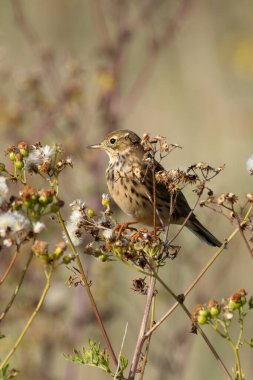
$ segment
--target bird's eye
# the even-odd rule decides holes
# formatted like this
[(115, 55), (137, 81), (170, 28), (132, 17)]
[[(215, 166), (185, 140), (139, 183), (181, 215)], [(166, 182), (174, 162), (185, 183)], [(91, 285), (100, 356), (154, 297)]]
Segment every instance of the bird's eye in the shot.
[(111, 145), (115, 144), (116, 140), (115, 138), (111, 138), (110, 140), (110, 144), (113, 144)]

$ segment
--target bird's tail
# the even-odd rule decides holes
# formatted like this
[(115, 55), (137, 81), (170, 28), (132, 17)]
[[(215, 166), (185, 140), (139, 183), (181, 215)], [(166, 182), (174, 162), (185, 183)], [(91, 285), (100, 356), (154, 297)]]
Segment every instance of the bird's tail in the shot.
[(212, 246), (217, 247), (219, 247), (223, 244), (214, 236), (198, 221), (196, 217), (189, 219), (186, 224), (186, 225), (190, 230), (192, 232), (200, 239), (206, 243)]

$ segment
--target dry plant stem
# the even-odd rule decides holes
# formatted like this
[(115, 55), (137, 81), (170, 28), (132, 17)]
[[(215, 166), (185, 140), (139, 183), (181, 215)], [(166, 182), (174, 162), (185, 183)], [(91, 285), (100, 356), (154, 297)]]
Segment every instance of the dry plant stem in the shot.
[[(201, 328), (198, 323), (194, 323), (194, 325), (199, 333), (200, 333), (202, 337), (205, 341), (223, 370), (226, 374), (230, 380), (234, 380), (233, 379), (229, 373), (225, 365), (209, 340)], [(175, 300), (179, 300), (176, 294), (166, 285), (160, 277), (157, 274), (155, 275), (157, 280), (168, 292)], [(190, 312), (184, 304), (184, 303), (178, 301), (180, 306), (192, 322), (191, 314)]]
[(24, 267), (18, 284), (8, 304), (4, 310), (0, 315), (0, 322), (4, 319), (6, 315), (13, 303), (20, 289), (22, 284), (28, 268), (30, 264), (33, 257), (33, 252), (30, 252), (30, 254), (26, 263)]
[(154, 277), (149, 277), (149, 286), (147, 296), (146, 303), (142, 320), (138, 338), (137, 341), (134, 353), (128, 378), (128, 380), (133, 380), (135, 377), (141, 352), (145, 339), (144, 339), (150, 310), (154, 293), (155, 288), (156, 278)]
[(48, 274), (45, 270), (46, 278), (46, 284), (43, 291), (39, 301), (34, 311), (25, 326), (20, 335), (11, 349), (7, 355), (2, 361), (0, 366), (0, 370), (2, 370), (6, 365), (9, 361), (9, 360), (15, 352), (20, 344), (23, 338), (27, 331), (40, 309), (44, 300), (49, 289), (52, 275), (53, 271), (53, 266), (50, 266), (50, 268)]
[(2, 285), (2, 284), (5, 280), (12, 268), (16, 260), (18, 254), (18, 250), (16, 250), (12, 258), (8, 267), (0, 280), (0, 285)]
[(243, 226), (241, 226), (240, 220), (237, 214), (235, 213), (239, 228), (240, 233), (245, 244), (249, 253), (250, 253), (251, 258), (253, 259), (253, 251), (250, 246), (248, 241), (244, 233)]
[(170, 209), (169, 216), (166, 229), (164, 243), (164, 250), (165, 248), (165, 247), (168, 241), (169, 231), (171, 222), (171, 218), (174, 210), (173, 200), (173, 196), (171, 193), (170, 200)]
[(240, 233), (242, 237), (249, 252), (251, 257), (252, 260), (253, 258), (253, 252), (245, 236), (243, 229), (242, 229), (240, 225), (239, 230), (240, 228)]
[[(177, 237), (185, 226), (187, 222), (191, 216), (194, 212), (196, 208), (199, 203), (202, 193), (202, 192), (201, 193), (198, 197), (194, 205), (194, 206), (189, 213), (185, 219), (183, 223), (180, 227), (179, 229), (174, 236), (169, 242), (171, 244)], [(167, 237), (168, 239), (168, 236)]]
[(154, 236), (155, 241), (156, 239), (156, 225), (157, 225), (156, 221), (157, 217), (156, 200), (156, 184), (155, 173), (154, 166), (152, 172), (153, 189), (153, 220)]
[[(212, 258), (197, 276), (184, 293), (184, 297), (186, 297), (196, 285), (207, 271), (212, 265), (222, 252), (230, 241), (235, 237), (238, 232), (239, 232), (240, 228), (238, 226), (238, 228), (234, 230), (232, 234), (227, 238), (225, 243), (218, 249)], [(145, 336), (146, 338), (156, 330), (171, 314), (178, 306), (180, 302), (176, 302), (160, 320), (156, 322), (156, 324), (148, 331), (147, 332)], [(251, 212), (252, 208), (252, 205), (247, 212), (241, 224), (241, 228), (245, 224)]]
[(72, 252), (77, 264), (78, 268), (80, 272), (83, 285), (85, 288), (91, 305), (96, 318), (101, 330), (107, 346), (110, 353), (113, 361), (116, 367), (118, 366), (118, 361), (111, 344), (100, 315), (96, 304), (92, 294), (85, 274), (84, 269), (79, 256), (72, 242), (64, 222), (61, 214), (58, 210), (57, 216), (65, 235), (66, 235), (68, 241)]
[(125, 340), (127, 333), (128, 326), (128, 322), (127, 321), (126, 325), (122, 341), (120, 350), (118, 356), (118, 364), (117, 368), (115, 372), (115, 375), (113, 380), (117, 380), (117, 374), (120, 368), (120, 358), (122, 354), (122, 351), (124, 346)]
[[(144, 358), (143, 359), (140, 373), (139, 378), (139, 380), (143, 380), (144, 374), (145, 369), (147, 364), (149, 351), (150, 347), (151, 339), (151, 335), (150, 335), (147, 340), (147, 344), (145, 350)], [(155, 318), (155, 299), (156, 301), (155, 295), (152, 300), (152, 305), (150, 323), (150, 327), (151, 329), (154, 324)]]

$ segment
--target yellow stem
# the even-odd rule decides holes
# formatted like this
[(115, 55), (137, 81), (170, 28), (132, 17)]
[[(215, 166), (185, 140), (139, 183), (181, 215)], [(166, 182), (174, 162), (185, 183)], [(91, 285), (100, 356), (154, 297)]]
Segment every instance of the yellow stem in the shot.
[(15, 352), (20, 344), (23, 338), (27, 331), (37, 314), (41, 307), (44, 300), (49, 289), (52, 275), (53, 271), (53, 267), (51, 265), (49, 273), (45, 272), (46, 274), (46, 284), (43, 291), (39, 301), (35, 309), (25, 326), (20, 335), (11, 349), (0, 365), (0, 370), (2, 370), (6, 365), (9, 361), (9, 360)]
[(116, 356), (114, 352), (108, 336), (103, 323), (96, 304), (92, 294), (85, 274), (84, 269), (82, 264), (78, 253), (75, 248), (75, 247), (72, 242), (71, 238), (66, 227), (61, 214), (59, 210), (57, 213), (58, 219), (65, 234), (78, 267), (81, 277), (83, 285), (85, 288), (92, 308), (97, 320), (102, 332), (104, 338), (112, 357), (112, 359), (116, 367), (118, 366), (118, 361)]

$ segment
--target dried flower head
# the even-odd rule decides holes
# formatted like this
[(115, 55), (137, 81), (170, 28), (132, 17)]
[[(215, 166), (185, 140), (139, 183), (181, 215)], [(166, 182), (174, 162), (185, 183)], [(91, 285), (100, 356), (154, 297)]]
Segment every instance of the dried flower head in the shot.
[(0, 176), (0, 208), (7, 199), (9, 190), (6, 182), (6, 178), (2, 176)]
[(13, 212), (5, 212), (0, 215), (0, 237), (3, 238), (3, 244), (9, 246), (15, 244), (19, 244), (25, 239), (28, 234), (31, 227), (29, 220), (23, 215), (14, 210)]

